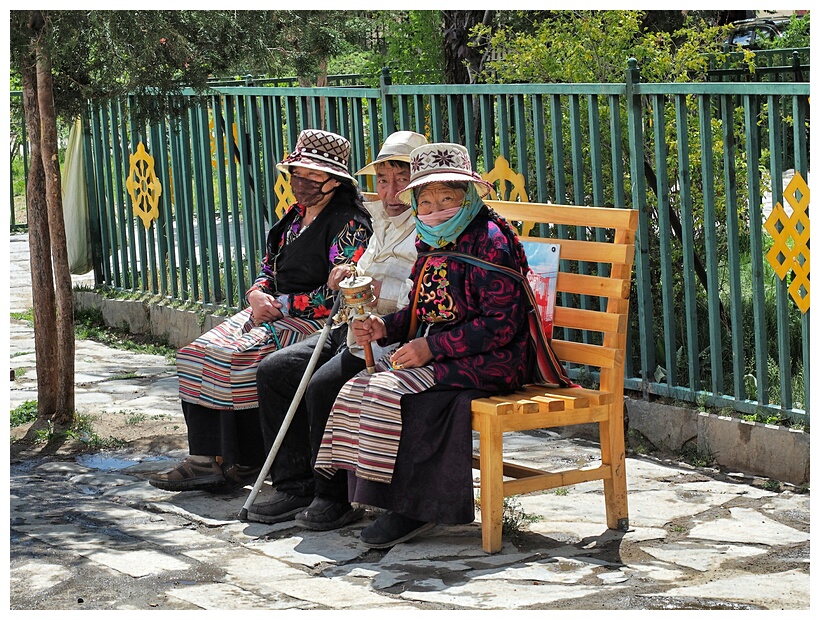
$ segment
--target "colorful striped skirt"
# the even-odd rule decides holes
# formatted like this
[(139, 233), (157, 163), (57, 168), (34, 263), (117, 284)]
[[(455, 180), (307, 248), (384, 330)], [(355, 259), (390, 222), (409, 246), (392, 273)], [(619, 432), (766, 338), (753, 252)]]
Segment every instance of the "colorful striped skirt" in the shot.
[(377, 365), (377, 372), (371, 376), (364, 371), (345, 384), (336, 399), (327, 422), (315, 465), (317, 472), (330, 476), (338, 469), (352, 470), (360, 478), (390, 484), (392, 477), (402, 429), (401, 410), (402, 395), (422, 392), (435, 385), (434, 374), (432, 365), (411, 369), (391, 370), (384, 357)]
[(180, 399), (212, 409), (230, 410), (254, 408), (258, 406), (256, 383), (256, 370), (260, 362), (272, 352), (302, 340), (321, 328), (322, 321), (301, 319), (287, 316), (277, 321), (255, 327), (250, 320), (251, 309), (247, 308), (218, 325), (178, 351), (176, 359)]

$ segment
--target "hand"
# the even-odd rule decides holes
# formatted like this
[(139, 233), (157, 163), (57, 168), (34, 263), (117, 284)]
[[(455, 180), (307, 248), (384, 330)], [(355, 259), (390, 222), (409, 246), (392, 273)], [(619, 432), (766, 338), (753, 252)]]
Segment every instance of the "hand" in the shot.
[(251, 306), (253, 319), (255, 325), (261, 325), (262, 323), (274, 321), (281, 319), (283, 315), (280, 309), (282, 304), (272, 296), (259, 290), (253, 290), (248, 296), (248, 300)]
[(349, 264), (344, 264), (342, 265), (337, 265), (333, 267), (328, 277), (327, 285), (330, 290), (335, 291), (339, 290), (339, 283), (353, 274), (353, 265)]
[(351, 324), (353, 331), (355, 337), (358, 345), (363, 346), (368, 343), (386, 337), (387, 334), (384, 322), (380, 317), (370, 315), (363, 319), (354, 319)]
[(434, 359), (425, 337), (417, 338), (402, 346), (391, 355), (390, 360), (394, 368), (398, 369), (403, 368), (415, 368), (425, 366)]

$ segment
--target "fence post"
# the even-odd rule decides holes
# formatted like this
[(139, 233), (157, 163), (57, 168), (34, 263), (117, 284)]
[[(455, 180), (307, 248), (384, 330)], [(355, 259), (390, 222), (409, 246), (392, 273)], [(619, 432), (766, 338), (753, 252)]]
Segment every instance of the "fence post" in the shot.
[(640, 350), (641, 354), (641, 374), (644, 396), (648, 396), (648, 385), (655, 368), (655, 343), (650, 285), (649, 260), (649, 237), (644, 168), (644, 156), (642, 126), (642, 107), (640, 94), (634, 94), (634, 85), (641, 82), (636, 58), (629, 58), (626, 74), (626, 100), (628, 123), (630, 173), (632, 184), (632, 207), (639, 211), (639, 225), (636, 237), (636, 249), (635, 264), (637, 307), (639, 324), (639, 329), (633, 333), (641, 334)]
[(387, 93), (387, 89), (392, 83), (392, 79), (389, 68), (385, 67), (381, 69), (380, 80), (380, 90), (382, 105), (382, 129), (383, 131), (382, 140), (386, 140), (389, 135), (396, 131), (395, 124), (394, 109), (392, 99)]

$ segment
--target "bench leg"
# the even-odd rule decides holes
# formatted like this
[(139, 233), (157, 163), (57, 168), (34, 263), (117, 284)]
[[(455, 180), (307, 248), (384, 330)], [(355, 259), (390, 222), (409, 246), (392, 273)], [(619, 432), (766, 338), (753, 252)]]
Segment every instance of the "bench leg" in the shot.
[(503, 436), (495, 416), (487, 415), (481, 415), (478, 430), (479, 436), (480, 480), (480, 496), (482, 535), (482, 545), (485, 552), (490, 553), (499, 553), (502, 548), (502, 525), (504, 493), (503, 488)]
[(611, 477), (604, 480), (604, 488), (607, 523), (608, 528), (621, 531), (627, 531), (629, 527), (626, 482), (624, 432), (622, 424), (604, 422), (600, 423), (600, 435), (603, 463), (609, 466), (611, 471)]

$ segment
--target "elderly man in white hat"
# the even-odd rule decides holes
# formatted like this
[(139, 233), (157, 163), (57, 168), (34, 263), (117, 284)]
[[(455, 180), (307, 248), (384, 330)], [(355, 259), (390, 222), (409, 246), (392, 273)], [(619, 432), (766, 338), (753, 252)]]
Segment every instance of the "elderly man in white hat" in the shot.
[[(361, 518), (363, 511), (353, 508), (347, 499), (346, 477), (342, 474), (332, 479), (314, 475), (313, 464), (331, 407), (340, 388), (349, 379), (366, 367), (363, 354), (344, 323), (330, 332), (302, 402), (296, 411), (271, 468), (271, 479), (276, 490), (270, 501), (253, 505), (248, 510), (248, 521), (275, 523), (297, 518), (297, 523), (309, 529), (322, 530), (334, 529)], [(372, 217), (373, 231), (366, 250), (356, 265), (356, 274), (372, 278), (375, 300), (369, 309), (376, 315), (388, 314), (407, 304), (410, 290), (409, 274), (417, 255), (415, 245), (416, 227), (408, 205), (396, 197), (410, 182), (410, 153), (417, 147), (428, 143), (423, 135), (408, 131), (399, 131), (388, 136), (375, 160), (354, 174), (375, 176), (375, 185), (379, 200), (365, 205)], [(257, 387), (260, 397), (260, 420), (267, 450), (272, 447), (318, 341), (317, 335), (267, 357), (257, 370)], [(332, 270), (328, 279), (328, 287), (337, 291), (340, 282), (353, 273), (347, 265)], [(378, 347), (374, 347), (377, 360), (383, 353)]]

